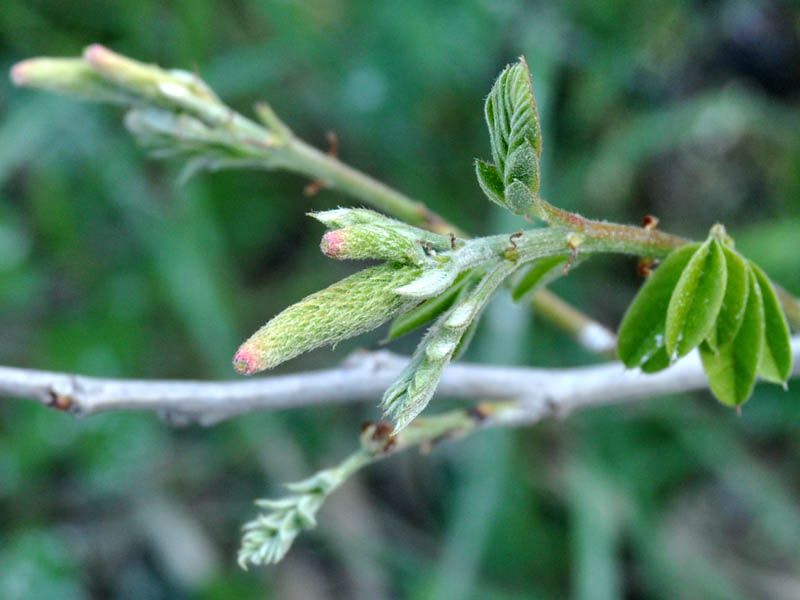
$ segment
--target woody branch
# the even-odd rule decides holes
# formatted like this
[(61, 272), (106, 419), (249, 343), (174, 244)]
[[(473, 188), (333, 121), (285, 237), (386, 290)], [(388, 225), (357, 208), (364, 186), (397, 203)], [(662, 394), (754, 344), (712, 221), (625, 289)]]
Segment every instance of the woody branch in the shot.
[[(252, 412), (375, 401), (406, 365), (408, 358), (385, 351), (355, 353), (336, 368), (243, 381), (223, 382), (112, 379), (0, 366), (0, 396), (35, 399), (49, 406), (83, 416), (112, 411), (157, 411), (178, 422), (198, 422), (207, 426), (238, 415)], [(588, 367), (561, 369), (489, 366), (465, 363), (451, 364), (446, 368), (437, 395), (470, 401), (515, 401), (515, 410), (505, 411), (499, 425), (529, 424), (547, 416), (568, 414), (574, 410), (705, 388), (707, 383), (699, 358), (694, 354), (658, 374), (644, 374), (637, 370), (627, 370), (618, 362)], [(794, 377), (800, 376), (800, 336), (793, 336), (792, 343), (794, 358)]]

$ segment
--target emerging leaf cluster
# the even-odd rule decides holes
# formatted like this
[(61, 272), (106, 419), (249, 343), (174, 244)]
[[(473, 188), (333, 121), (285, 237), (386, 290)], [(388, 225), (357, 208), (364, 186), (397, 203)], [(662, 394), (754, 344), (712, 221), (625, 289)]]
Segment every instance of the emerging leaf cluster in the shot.
[(476, 159), (476, 172), (479, 184), (489, 199), (518, 215), (527, 214), (534, 205), (539, 191), (539, 160), (541, 153), (541, 131), (528, 68), (522, 56), (518, 62), (508, 66), (497, 79), (485, 103), (485, 115), (489, 131), (494, 164)]
[(639, 367), (647, 373), (662, 370), (697, 347), (712, 391), (723, 404), (739, 406), (750, 398), (757, 376), (776, 383), (786, 382), (791, 372), (792, 358), (788, 325), (771, 282), (761, 269), (734, 250), (732, 242), (720, 225), (714, 227), (705, 242), (687, 245), (672, 252), (644, 285), (627, 311), (619, 330), (618, 354), (627, 367)]

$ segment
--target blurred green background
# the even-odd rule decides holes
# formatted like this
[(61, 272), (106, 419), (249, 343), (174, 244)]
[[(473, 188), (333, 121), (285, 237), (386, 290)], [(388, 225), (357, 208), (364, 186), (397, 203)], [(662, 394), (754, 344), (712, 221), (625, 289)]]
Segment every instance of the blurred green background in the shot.
[[(412, 452), (370, 467), (336, 493), (321, 511), (319, 529), (301, 537), (280, 566), (241, 572), (234, 561), (242, 523), (254, 515), (253, 497), (282, 494), (281, 483), (299, 479), (341, 458), (355, 446), (359, 423), (378, 414), (374, 406), (322, 408), (244, 417), (210, 428), (172, 428), (151, 414), (114, 414), (78, 420), (23, 400), (0, 402), (0, 599), (146, 599), (499, 598), (799, 598), (800, 585), (800, 385), (787, 392), (761, 384), (739, 419), (704, 392), (594, 410), (525, 430), (484, 433), (424, 455)], [(800, 12), (794, 3), (748, 1), (664, 2), (621, 0), (567, 2), (378, 0), (210, 1), (3, 0), (0, 12), (0, 72), (30, 55), (77, 55), (91, 41), (163, 66), (195, 69), (233, 106), (246, 113), (257, 99), (266, 99), (301, 136), (323, 148), (328, 129), (339, 134), (341, 158), (420, 199), (473, 234), (515, 230), (521, 223), (482, 198), (472, 173), (471, 159), (490, 154), (482, 114), (482, 99), (502, 66), (524, 52), (531, 67), (544, 130), (543, 195), (555, 204), (597, 217), (638, 223), (647, 212), (660, 216), (663, 230), (701, 237), (716, 220), (723, 221), (742, 250), (789, 290), (800, 294)], [(15, 88), (0, 80), (0, 364), (139, 378), (234, 378), (230, 361), (237, 344), (280, 308), (358, 268), (325, 259), (316, 248), (322, 230), (303, 213), (354, 202), (329, 190), (307, 199), (302, 180), (290, 174), (234, 171), (200, 175), (179, 186), (179, 164), (150, 161), (125, 133), (117, 110)], [(525, 309), (499, 297), (485, 318), (467, 359), (492, 363), (569, 366), (598, 360)], [(596, 258), (553, 286), (560, 294), (613, 327), (640, 283), (633, 259)], [(294, 360), (278, 369), (287, 372), (333, 365), (358, 346), (376, 348), (384, 330)], [(416, 334), (391, 345), (396, 351), (411, 352)]]

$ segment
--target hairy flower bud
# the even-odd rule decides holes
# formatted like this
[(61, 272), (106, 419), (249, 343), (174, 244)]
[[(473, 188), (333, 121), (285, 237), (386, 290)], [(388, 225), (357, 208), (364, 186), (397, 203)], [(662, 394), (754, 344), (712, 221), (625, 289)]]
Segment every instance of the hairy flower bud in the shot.
[(413, 307), (417, 302), (394, 294), (394, 289), (407, 283), (419, 275), (420, 270), (413, 266), (394, 263), (386, 263), (359, 272), (309, 296), (284, 310), (256, 332), (238, 349), (233, 361), (236, 370), (247, 375), (273, 367), (302, 353), (327, 344), (333, 344), (377, 327), (390, 318)]
[[(454, 244), (463, 246), (463, 241), (415, 227), (368, 209), (357, 209), (341, 208), (327, 211), (307, 213), (312, 217), (319, 221), (330, 229), (349, 229), (361, 226), (379, 228), (373, 230), (367, 229), (357, 230), (352, 234), (353, 238), (359, 237), (359, 241), (350, 243), (359, 246), (369, 245), (386, 247), (391, 246), (392, 250), (384, 249), (381, 253), (368, 256), (371, 258), (386, 258), (390, 260), (401, 260), (406, 262), (410, 259), (403, 253), (403, 258), (395, 258), (395, 254), (388, 255), (387, 252), (396, 252), (400, 246), (404, 246), (408, 243), (427, 247), (435, 252), (451, 250)], [(367, 238), (369, 232), (375, 232), (378, 239), (372, 243)], [(419, 252), (414, 248), (414, 255), (424, 257), (420, 247)], [(366, 258), (367, 256), (343, 256), (341, 258)]]
[(416, 239), (404, 229), (399, 230), (379, 225), (354, 225), (349, 227), (328, 232), (323, 236), (320, 246), (321, 250), (326, 256), (337, 259), (381, 259), (423, 265), (426, 257), (421, 240)]

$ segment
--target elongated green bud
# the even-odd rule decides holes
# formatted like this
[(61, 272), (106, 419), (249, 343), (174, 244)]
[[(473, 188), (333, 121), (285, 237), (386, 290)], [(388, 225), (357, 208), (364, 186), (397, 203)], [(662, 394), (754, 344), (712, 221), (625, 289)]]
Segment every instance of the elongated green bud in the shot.
[(148, 101), (170, 109), (177, 109), (194, 115), (211, 125), (218, 126), (228, 124), (231, 120), (240, 118), (221, 103), (209, 86), (193, 73), (181, 70), (165, 70), (156, 65), (143, 63), (118, 54), (99, 44), (93, 44), (85, 49), (83, 59), (96, 73), (109, 82), (117, 86), (136, 98), (142, 98)]
[(93, 44), (84, 51), (83, 59), (98, 73), (107, 80), (137, 95), (156, 100), (162, 99), (178, 93), (178, 88), (198, 98), (218, 102), (217, 97), (206, 84), (192, 73), (178, 70), (165, 70), (157, 66), (143, 63), (118, 54), (99, 44)]
[(397, 295), (392, 291), (419, 276), (420, 271), (417, 267), (395, 263), (386, 263), (359, 272), (309, 296), (281, 312), (255, 333), (238, 349), (233, 361), (235, 369), (243, 374), (249, 375), (275, 366), (302, 353), (327, 344), (332, 344), (373, 329), (392, 317), (413, 307), (417, 302)]
[(349, 227), (328, 232), (323, 236), (320, 246), (321, 250), (326, 256), (337, 259), (369, 259), (373, 258), (422, 265), (427, 260), (421, 241), (416, 239), (405, 231), (385, 227), (381, 225), (354, 225)]
[(15, 85), (39, 88), (59, 93), (77, 96), (83, 99), (103, 102), (128, 103), (134, 98), (122, 89), (106, 80), (82, 59), (68, 58), (51, 58), (43, 57), (25, 60), (14, 65), (10, 72), (11, 80)]

